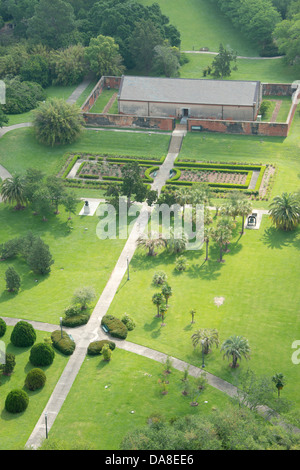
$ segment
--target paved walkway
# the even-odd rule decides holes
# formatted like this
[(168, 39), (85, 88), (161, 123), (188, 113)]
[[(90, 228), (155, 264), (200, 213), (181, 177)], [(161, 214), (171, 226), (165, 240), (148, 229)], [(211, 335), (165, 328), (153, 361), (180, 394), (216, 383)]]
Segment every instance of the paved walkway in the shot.
[(75, 104), (83, 92), (88, 87), (91, 82), (91, 78), (90, 77), (86, 77), (81, 84), (77, 87), (66, 101), (67, 103), (71, 104)]

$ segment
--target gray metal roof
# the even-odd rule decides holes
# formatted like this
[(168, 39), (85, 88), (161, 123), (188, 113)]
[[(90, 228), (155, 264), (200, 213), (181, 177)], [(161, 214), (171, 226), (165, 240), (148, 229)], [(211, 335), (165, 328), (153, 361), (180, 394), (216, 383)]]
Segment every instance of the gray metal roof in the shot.
[(259, 81), (212, 80), (208, 79), (190, 79), (168, 78), (130, 76), (123, 76), (119, 94), (120, 100), (155, 102), (177, 103), (188, 104), (216, 104), (242, 106), (252, 106), (259, 96), (258, 92), (260, 84)]

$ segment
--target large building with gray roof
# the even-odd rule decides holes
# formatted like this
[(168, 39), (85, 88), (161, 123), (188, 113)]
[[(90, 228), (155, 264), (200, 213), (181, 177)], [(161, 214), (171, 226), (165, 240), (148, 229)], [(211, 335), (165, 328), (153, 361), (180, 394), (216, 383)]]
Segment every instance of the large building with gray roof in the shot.
[(119, 113), (122, 114), (153, 117), (157, 116), (162, 117), (187, 118), (255, 121), (261, 101), (261, 83), (257, 81), (247, 81), (223, 80), (168, 78), (127, 76), (122, 76), (118, 98)]

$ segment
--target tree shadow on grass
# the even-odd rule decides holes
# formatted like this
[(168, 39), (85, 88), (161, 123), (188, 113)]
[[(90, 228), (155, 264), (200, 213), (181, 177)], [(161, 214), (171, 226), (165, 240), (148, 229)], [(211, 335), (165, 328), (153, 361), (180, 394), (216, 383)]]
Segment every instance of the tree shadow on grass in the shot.
[(264, 232), (261, 241), (271, 249), (282, 249), (292, 244), (298, 249), (300, 248), (300, 240), (298, 239), (299, 231), (296, 230), (288, 232), (278, 229), (274, 227), (268, 227)]

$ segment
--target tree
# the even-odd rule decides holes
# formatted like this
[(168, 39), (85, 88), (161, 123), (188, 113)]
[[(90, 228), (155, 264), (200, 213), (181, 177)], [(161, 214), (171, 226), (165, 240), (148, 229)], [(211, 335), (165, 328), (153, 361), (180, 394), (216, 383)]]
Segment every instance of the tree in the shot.
[(4, 112), (0, 103), (0, 125), (1, 129), (6, 123), (7, 125), (9, 120), (8, 118)]
[(242, 218), (242, 223), (241, 234), (244, 234), (245, 217), (247, 217), (252, 211), (252, 205), (250, 201), (246, 200), (240, 200), (238, 204), (238, 213)]
[(273, 33), (273, 36), (278, 48), (280, 54), (284, 54), (286, 63), (290, 65), (297, 65), (300, 60), (300, 13), (299, 13), (293, 17), (280, 22), (276, 26)]
[(276, 227), (285, 231), (290, 231), (296, 228), (300, 221), (300, 204), (299, 197), (295, 194), (285, 192), (280, 196), (274, 197), (269, 207), (269, 212), (272, 222)]
[(81, 308), (81, 310), (85, 310), (90, 302), (92, 302), (96, 296), (94, 288), (93, 288), (89, 286), (85, 286), (87, 287), (83, 287), (76, 289), (73, 295), (72, 302), (74, 304), (79, 304)]
[(47, 217), (50, 213), (52, 208), (51, 199), (51, 195), (49, 189), (46, 187), (41, 187), (35, 191), (32, 197), (32, 204), (33, 208), (36, 213), (41, 214), (43, 221), (47, 221)]
[(173, 229), (170, 232), (170, 237), (171, 238), (167, 239), (167, 243), (168, 251), (171, 253), (178, 254), (183, 252), (186, 248), (187, 241), (187, 237), (184, 233), (176, 234)]
[(128, 208), (131, 204), (131, 196), (135, 193), (135, 199), (139, 202), (143, 202), (147, 196), (147, 188), (144, 184), (140, 172), (140, 168), (138, 162), (132, 162), (124, 165), (121, 170), (122, 174), (122, 184), (120, 190), (121, 190), (121, 194), (127, 196), (127, 202)]
[(24, 180), (22, 176), (18, 175), (15, 175), (10, 178), (5, 179), (2, 183), (1, 188), (1, 195), (4, 202), (11, 204), (16, 203), (15, 209), (18, 210), (22, 209), (24, 204), (26, 203), (26, 200), (24, 192)]
[(168, 301), (169, 299), (172, 295), (172, 290), (171, 286), (169, 286), (166, 282), (162, 287), (161, 291), (163, 296), (164, 296), (166, 302), (166, 306), (168, 309)]
[(5, 275), (6, 283), (6, 287), (9, 292), (18, 292), (20, 288), (21, 282), (20, 276), (19, 275), (13, 267), (10, 267), (6, 270)]
[(69, 192), (64, 195), (62, 202), (62, 203), (69, 214), (68, 220), (69, 219), (70, 221), (71, 217), (71, 214), (75, 214), (76, 212), (77, 204), (79, 203), (79, 199), (76, 196), (74, 192)]
[(228, 245), (230, 241), (232, 236), (232, 232), (229, 228), (225, 226), (219, 225), (214, 229), (212, 233), (212, 237), (219, 247), (220, 249), (220, 255), (219, 262), (224, 262), (223, 257), (223, 247)]
[(33, 54), (25, 61), (20, 70), (20, 75), (23, 81), (35, 82), (39, 84), (44, 88), (50, 85), (51, 80), (50, 79), (50, 69), (49, 64), (45, 57), (38, 54)]
[(278, 399), (280, 396), (280, 392), (284, 386), (286, 384), (284, 375), (281, 373), (277, 373), (272, 377), (272, 381), (275, 385), (277, 389), (278, 393)]
[(166, 44), (162, 45), (158, 44), (158, 45), (154, 47), (154, 59), (153, 57), (154, 68), (157, 74), (163, 74), (167, 77), (176, 77), (179, 75), (180, 63), (179, 61), (180, 55), (179, 51), (173, 48)]
[(44, 275), (48, 274), (51, 270), (51, 266), (54, 262), (48, 246), (38, 236), (33, 242), (27, 258), (27, 262), (30, 267), (33, 271)]
[(129, 42), (129, 46), (132, 53), (138, 70), (145, 72), (148, 76), (152, 68), (154, 60), (155, 50), (155, 46), (163, 44), (163, 38), (159, 29), (154, 24), (151, 19), (142, 19), (136, 23), (135, 28), (132, 34), (131, 38)]
[(75, 44), (77, 45), (72, 45), (65, 49), (57, 50), (51, 54), (51, 59), (52, 65), (54, 78), (53, 80), (54, 84), (64, 85), (62, 86), (76, 85), (82, 81), (87, 71), (87, 65), (85, 53), (86, 53), (86, 49), (80, 44)]
[(155, 306), (156, 304), (157, 309), (157, 313), (156, 317), (160, 317), (160, 306), (163, 304), (164, 300), (162, 293), (155, 293), (152, 297), (152, 301)]
[(194, 348), (201, 345), (201, 349), (202, 347), (202, 341), (204, 341), (203, 344), (203, 350), (204, 354), (208, 354), (210, 350), (210, 348), (214, 345), (219, 346), (219, 338), (218, 331), (215, 329), (200, 329), (192, 335), (191, 340), (192, 338), (192, 343)]
[(161, 326), (165, 326), (165, 321), (164, 323), (166, 313), (167, 311), (167, 306), (163, 303), (160, 307), (160, 314), (162, 321)]
[(213, 231), (212, 227), (207, 227), (205, 224), (204, 231), (204, 240), (206, 248), (206, 254), (205, 261), (208, 261), (209, 259), (208, 254), (208, 250), (210, 239), (211, 239), (213, 235)]
[(190, 310), (190, 313), (192, 317), (191, 323), (194, 324), (195, 323), (194, 319), (196, 311), (197, 310), (194, 309)]
[(241, 336), (233, 335), (223, 342), (220, 351), (224, 353), (223, 357), (232, 358), (232, 363), (229, 365), (233, 368), (238, 367), (237, 361), (243, 357), (246, 359), (250, 359), (250, 353), (251, 351), (247, 339)]
[(120, 75), (124, 72), (125, 68), (122, 64), (122, 58), (119, 52), (119, 46), (115, 42), (113, 38), (108, 36), (99, 35), (97, 38), (92, 38), (89, 45), (86, 49), (85, 54), (87, 60), (89, 64), (90, 69), (95, 73), (98, 78), (104, 75)]
[[(232, 63), (236, 63), (236, 56), (233, 52), (228, 50), (220, 43), (219, 49), (219, 53), (214, 59), (212, 63), (212, 74), (215, 78), (219, 78), (223, 79), (224, 77), (228, 77), (231, 75)], [(236, 64), (234, 65), (233, 70), (237, 70)]]
[(109, 362), (111, 359), (112, 352), (108, 344), (104, 344), (104, 346), (102, 348), (101, 353), (103, 356), (103, 360), (107, 362)]
[(40, 0), (35, 7), (34, 14), (28, 21), (27, 35), (32, 43), (46, 45), (50, 48), (57, 49), (68, 45), (74, 40), (74, 32), (76, 32), (76, 25), (74, 11), (70, 3), (62, 0), (53, 0), (50, 2), (47, 0)]
[(82, 117), (80, 108), (73, 104), (68, 103), (62, 99), (53, 99), (41, 104), (37, 110), (36, 110), (33, 123), (37, 140), (43, 144), (49, 146), (70, 144), (75, 141), (81, 133), (84, 122)]
[(54, 176), (48, 176), (46, 180), (46, 185), (49, 192), (51, 202), (54, 206), (55, 208), (55, 213), (58, 214), (58, 207), (63, 201), (65, 197), (65, 189), (63, 183), (61, 179), (53, 175)]
[(15, 359), (15, 355), (11, 353), (6, 353), (5, 356), (5, 360), (4, 364), (1, 364), (0, 362), (0, 369), (4, 375), (9, 376), (11, 375), (15, 367), (16, 363)]

